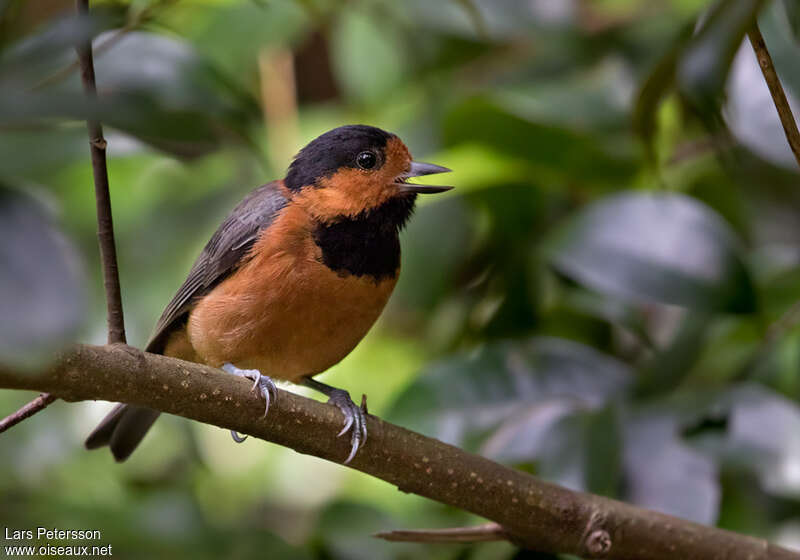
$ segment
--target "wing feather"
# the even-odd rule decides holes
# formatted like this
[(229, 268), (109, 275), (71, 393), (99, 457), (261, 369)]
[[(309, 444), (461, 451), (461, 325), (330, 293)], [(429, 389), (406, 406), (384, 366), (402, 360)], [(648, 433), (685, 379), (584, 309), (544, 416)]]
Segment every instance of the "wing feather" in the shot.
[(153, 336), (147, 346), (147, 351), (161, 353), (168, 337), (175, 328), (183, 323), (197, 298), (209, 293), (213, 288), (232, 273), (242, 262), (262, 231), (270, 225), (287, 202), (281, 191), (280, 183), (276, 181), (260, 186), (246, 196), (229, 215), (213, 235), (193, 265), (186, 279), (165, 309), (157, 323)]

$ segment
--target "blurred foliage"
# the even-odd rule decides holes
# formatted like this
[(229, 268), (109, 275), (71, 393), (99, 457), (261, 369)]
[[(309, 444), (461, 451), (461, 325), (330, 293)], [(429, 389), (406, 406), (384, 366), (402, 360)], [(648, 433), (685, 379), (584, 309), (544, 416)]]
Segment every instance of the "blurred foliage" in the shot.
[[(333, 126), (361, 121), (397, 132), (418, 158), (452, 167), (453, 192), (422, 204), (403, 236), (403, 275), (380, 325), (326, 379), (355, 393), (368, 393), (373, 413), (570, 487), (596, 492), (696, 520), (797, 545), (800, 541), (800, 192), (796, 167), (744, 32), (757, 16), (793, 106), (800, 94), (796, 1), (470, 0), (392, 2), (388, 0), (143, 0), (94, 2), (91, 18), (75, 19), (71, 0), (3, 0), (0, 10), (0, 363), (34, 364), (67, 340), (104, 341), (104, 319), (85, 117), (100, 118), (108, 128), (110, 177), (129, 341), (140, 345), (207, 238), (225, 214), (250, 188), (284, 174), (287, 153)], [(60, 403), (0, 437), (0, 522), (9, 527), (51, 526), (100, 529), (117, 557), (229, 558), (513, 558), (517, 553), (508, 543), (450, 547), (383, 543), (368, 537), (379, 530), (476, 523), (473, 516), (403, 493), (378, 480), (254, 440), (235, 447), (224, 430), (165, 417), (129, 462), (116, 466), (108, 453), (84, 453), (80, 443), (106, 407)], [(72, 45), (94, 36), (100, 101), (88, 102), (81, 93)], [(298, 105), (270, 98), (271, 84), (295, 80)], [(28, 396), (5, 391), (0, 404), (9, 413)], [(293, 74), (275, 62), (281, 53), (294, 56)]]

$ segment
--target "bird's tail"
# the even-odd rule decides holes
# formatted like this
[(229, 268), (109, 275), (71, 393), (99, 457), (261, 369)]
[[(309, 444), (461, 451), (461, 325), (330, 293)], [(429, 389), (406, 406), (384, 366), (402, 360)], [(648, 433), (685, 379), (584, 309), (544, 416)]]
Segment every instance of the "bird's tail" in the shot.
[(101, 422), (86, 439), (85, 444), (86, 449), (94, 449), (108, 445), (116, 461), (121, 462), (127, 459), (139, 444), (161, 412), (152, 409), (126, 404), (118, 404)]

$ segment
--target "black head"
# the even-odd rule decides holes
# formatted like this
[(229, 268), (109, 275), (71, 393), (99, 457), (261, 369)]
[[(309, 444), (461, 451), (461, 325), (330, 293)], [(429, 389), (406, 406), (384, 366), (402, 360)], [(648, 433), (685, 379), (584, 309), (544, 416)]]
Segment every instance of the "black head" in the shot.
[(336, 171), (345, 168), (372, 170), (380, 169), (386, 158), (385, 149), (389, 140), (396, 137), (392, 134), (376, 127), (364, 125), (347, 125), (329, 131), (321, 135), (308, 144), (298, 153), (290, 167), (285, 180), (286, 187), (294, 191), (306, 186), (316, 186), (320, 179), (331, 177)]

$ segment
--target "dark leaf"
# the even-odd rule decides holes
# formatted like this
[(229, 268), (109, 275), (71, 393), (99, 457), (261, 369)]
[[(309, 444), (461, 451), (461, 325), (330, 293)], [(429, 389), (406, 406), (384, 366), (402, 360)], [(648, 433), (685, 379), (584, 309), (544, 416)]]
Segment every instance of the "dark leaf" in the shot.
[(646, 154), (652, 163), (655, 163), (655, 140), (657, 111), (662, 100), (674, 87), (676, 69), (683, 45), (691, 35), (691, 28), (686, 27), (670, 49), (659, 61), (643, 82), (636, 97), (632, 118), (633, 130), (640, 136), (645, 146)]
[(0, 362), (15, 367), (38, 367), (53, 358), (52, 353), (63, 345), (75, 339), (84, 319), (86, 298), (85, 279), (76, 251), (56, 228), (50, 216), (37, 200), (16, 190), (0, 187), (0, 317)]
[(654, 353), (645, 364), (637, 389), (641, 395), (649, 395), (674, 389), (687, 377), (700, 355), (705, 346), (705, 341), (708, 334), (711, 319), (707, 314), (687, 313), (683, 317), (680, 325), (668, 346)]
[[(620, 489), (622, 456), (622, 439), (616, 404), (610, 403), (598, 410), (582, 410), (573, 406), (563, 406), (558, 414), (551, 417), (531, 415), (526, 424), (514, 424), (510, 422), (495, 433), (483, 448), (482, 453), (495, 458), (518, 463), (535, 461), (537, 475), (545, 479), (574, 489), (614, 497)], [(513, 440), (518, 444), (528, 440), (524, 447), (526, 453), (520, 454), (518, 449), (513, 458), (509, 454), (510, 448), (502, 449), (498, 446), (515, 431)]]
[(713, 524), (717, 517), (720, 495), (716, 466), (712, 460), (683, 443), (678, 436), (678, 422), (674, 415), (645, 409), (626, 418), (624, 444), (625, 499), (638, 505), (701, 523)]
[(574, 289), (567, 289), (563, 296), (564, 309), (600, 319), (620, 327), (637, 337), (639, 343), (651, 349), (654, 344), (647, 330), (646, 312), (643, 306), (609, 297), (575, 286)]
[(783, 0), (783, 5), (786, 12), (787, 19), (795, 41), (800, 43), (800, 2), (797, 0)]
[(616, 297), (673, 304), (709, 311), (750, 312), (756, 308), (755, 294), (750, 276), (743, 262), (738, 242), (731, 230), (713, 211), (687, 196), (674, 193), (653, 194), (629, 192), (606, 198), (584, 209), (551, 236), (547, 249), (553, 263), (563, 273), (596, 290)]
[(705, 409), (705, 417), (725, 417), (725, 430), (719, 430), (695, 436), (691, 441), (694, 445), (732, 467), (747, 469), (758, 477), (765, 491), (778, 495), (792, 496), (800, 492), (800, 479), (797, 475), (797, 466), (800, 462), (800, 409), (797, 404), (778, 394), (756, 385), (743, 385), (719, 394)]
[(763, 3), (763, 0), (720, 0), (705, 17), (701, 28), (690, 41), (679, 60), (677, 68), (677, 80), (680, 90), (697, 109), (704, 113), (714, 113), (727, 78), (734, 56), (748, 29), (755, 21), (759, 10)]
[(618, 407), (612, 403), (601, 409), (587, 414), (584, 420), (585, 425), (584, 436), (584, 449), (585, 487), (591, 493), (613, 497), (618, 494), (622, 471), (622, 445), (621, 422), (619, 415)]
[[(7, 87), (0, 90), (0, 122), (8, 126), (44, 125), (55, 119), (97, 119), (168, 152), (185, 156), (201, 155), (215, 149), (223, 139), (245, 138), (248, 118), (258, 113), (253, 100), (237, 91), (185, 41), (143, 32), (130, 32), (94, 58), (99, 99), (95, 102), (86, 98), (77, 73), (73, 72), (68, 79), (45, 88), (34, 88), (32, 83), (22, 87)], [(97, 41), (108, 39), (104, 36)]]
[(94, 10), (91, 15), (71, 16), (60, 18), (40, 31), (22, 39), (0, 52), (0, 82), (5, 87), (16, 85), (34, 86), (49, 75), (58, 71), (71, 63), (75, 60), (75, 46), (91, 39), (120, 22), (119, 14), (114, 14), (106, 10)]
[(596, 408), (626, 389), (630, 381), (630, 371), (624, 364), (589, 347), (563, 339), (549, 338), (535, 338), (525, 342), (500, 342), (487, 345), (472, 353), (458, 355), (434, 365), (421, 373), (415, 382), (399, 396), (389, 417), (403, 425), (442, 439), (456, 445), (474, 444), (490, 430), (497, 430), (484, 448), (487, 454), (513, 461), (526, 460), (537, 454), (545, 440), (548, 427), (570, 412)]

